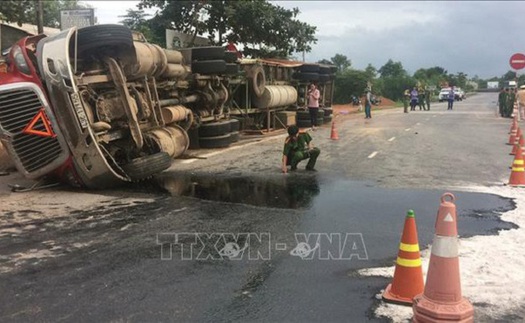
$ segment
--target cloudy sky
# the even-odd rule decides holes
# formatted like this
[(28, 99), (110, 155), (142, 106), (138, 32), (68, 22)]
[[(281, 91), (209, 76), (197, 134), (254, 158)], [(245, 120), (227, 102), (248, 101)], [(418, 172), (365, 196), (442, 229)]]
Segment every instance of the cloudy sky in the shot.
[[(509, 57), (516, 52), (525, 53), (525, 2), (515, 1), (409, 1), (405, 2), (387, 1), (273, 1), (279, 5), (288, 8), (298, 7), (301, 12), (299, 19), (317, 27), (317, 44), (313, 46), (312, 52), (306, 54), (306, 61), (317, 61), (324, 58), (329, 59), (338, 53), (345, 55), (350, 59), (354, 68), (364, 69), (369, 63), (379, 69), (390, 59), (401, 62), (409, 73), (415, 72), (418, 68), (443, 67), (450, 73), (464, 72), (470, 77), (477, 75), (482, 78), (502, 75), (510, 70)], [(81, 1), (95, 7), (99, 23), (118, 23), (128, 8), (134, 8), (139, 1)]]

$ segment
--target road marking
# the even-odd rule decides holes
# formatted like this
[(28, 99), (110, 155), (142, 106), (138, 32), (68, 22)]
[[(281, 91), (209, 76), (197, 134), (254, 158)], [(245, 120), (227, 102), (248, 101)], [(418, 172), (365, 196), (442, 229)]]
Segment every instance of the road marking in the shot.
[(416, 122), (416, 126), (422, 124), (418, 122), (417, 124)]
[(437, 117), (437, 115), (433, 115), (432, 117)]
[(370, 158), (368, 159), (374, 158), (377, 154), (379, 152), (375, 151), (367, 157)]
[(387, 140), (390, 142), (396, 139), (396, 137), (391, 137), (391, 138)]
[(406, 128), (405, 131), (410, 131), (412, 129), (410, 128)]

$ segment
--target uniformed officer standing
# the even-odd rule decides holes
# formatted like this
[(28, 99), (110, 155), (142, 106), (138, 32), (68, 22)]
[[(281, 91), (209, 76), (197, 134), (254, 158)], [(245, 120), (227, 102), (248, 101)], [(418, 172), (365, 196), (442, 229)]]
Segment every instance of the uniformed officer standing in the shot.
[(516, 93), (514, 88), (511, 88), (509, 92), (508, 99), (508, 110), (507, 117), (512, 117), (513, 112), (514, 108), (514, 104), (516, 99)]
[(505, 105), (505, 98), (504, 100), (505, 93), (504, 88), (501, 88), (501, 89), (498, 96), (498, 101), (499, 113), (501, 117), (504, 117)]
[(316, 161), (320, 153), (320, 149), (312, 145), (312, 137), (307, 133), (299, 133), (299, 128), (295, 125), (291, 125), (288, 129), (289, 136), (286, 138), (283, 151), (282, 164), (282, 172), (287, 174), (287, 166), (290, 165), (292, 171), (296, 170), (299, 162), (306, 159), (309, 159), (305, 170), (311, 171), (315, 171), (315, 167)]
[(408, 105), (410, 98), (410, 93), (409, 89), (406, 89), (404, 92), (403, 96), (404, 112), (404, 113), (408, 113)]
[(420, 87), (418, 90), (418, 102), (419, 110), (425, 110), (425, 92), (424, 88)]
[(431, 91), (428, 87), (425, 92), (426, 109), (428, 112), (430, 109), (431, 92)]

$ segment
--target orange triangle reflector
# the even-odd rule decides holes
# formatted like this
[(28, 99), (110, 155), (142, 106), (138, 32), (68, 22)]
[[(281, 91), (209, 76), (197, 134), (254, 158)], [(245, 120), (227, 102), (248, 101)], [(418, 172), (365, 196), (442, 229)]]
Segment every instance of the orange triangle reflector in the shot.
[[(44, 111), (44, 108), (41, 108), (39, 111), (26, 127), (21, 131), (26, 134), (31, 134), (40, 136), (45, 137), (51, 137), (55, 139), (56, 135), (52, 129), (51, 124), (49, 120)], [(36, 129), (35, 126), (39, 126), (39, 121), (42, 123), (45, 129), (44, 131)]]

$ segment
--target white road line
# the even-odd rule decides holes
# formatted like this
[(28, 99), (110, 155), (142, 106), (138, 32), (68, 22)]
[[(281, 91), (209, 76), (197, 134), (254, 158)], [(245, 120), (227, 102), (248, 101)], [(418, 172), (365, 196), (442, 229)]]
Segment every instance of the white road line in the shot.
[(396, 139), (396, 137), (391, 137), (391, 138), (387, 140), (390, 142)]
[(412, 129), (410, 128), (406, 128), (405, 131), (410, 131)]
[(417, 124), (416, 122), (416, 126), (422, 124), (418, 122)]
[(367, 157), (370, 158), (368, 159), (374, 158), (377, 154), (379, 152), (375, 151)]

